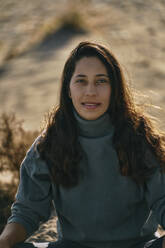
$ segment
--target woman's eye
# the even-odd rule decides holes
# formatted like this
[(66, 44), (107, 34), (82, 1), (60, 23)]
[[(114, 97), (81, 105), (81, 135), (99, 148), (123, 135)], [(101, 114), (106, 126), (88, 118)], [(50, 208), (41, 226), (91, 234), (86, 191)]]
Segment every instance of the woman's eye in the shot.
[(97, 80), (97, 83), (105, 83), (109, 82), (105, 79), (101, 79)]
[(86, 81), (83, 79), (79, 79), (75, 81), (78, 83), (84, 83)]

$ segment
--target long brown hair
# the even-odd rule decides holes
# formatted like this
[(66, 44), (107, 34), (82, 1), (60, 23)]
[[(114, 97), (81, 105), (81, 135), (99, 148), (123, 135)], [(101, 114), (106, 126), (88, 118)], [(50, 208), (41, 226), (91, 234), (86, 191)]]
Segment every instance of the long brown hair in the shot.
[(51, 171), (54, 182), (65, 187), (71, 187), (78, 184), (81, 174), (79, 168), (79, 163), (83, 155), (83, 151), (78, 140), (78, 134), (76, 122), (73, 112), (73, 105), (70, 97), (69, 96), (69, 87), (70, 81), (75, 69), (77, 61), (84, 57), (94, 56), (100, 59), (105, 66), (111, 80), (111, 92), (110, 106), (108, 110), (112, 123), (115, 128), (113, 139), (113, 144), (118, 156), (120, 167), (120, 171), (123, 176), (129, 176), (138, 183), (144, 183), (158, 165), (164, 169), (165, 159), (165, 144), (163, 136), (153, 127), (150, 120), (134, 102), (131, 92), (124, 78), (120, 64), (110, 50), (101, 45), (89, 42), (81, 42), (71, 53), (66, 62), (62, 74), (59, 106), (53, 111), (49, 117), (47, 127), (39, 142), (38, 147), (42, 158), (50, 164), (51, 164)]

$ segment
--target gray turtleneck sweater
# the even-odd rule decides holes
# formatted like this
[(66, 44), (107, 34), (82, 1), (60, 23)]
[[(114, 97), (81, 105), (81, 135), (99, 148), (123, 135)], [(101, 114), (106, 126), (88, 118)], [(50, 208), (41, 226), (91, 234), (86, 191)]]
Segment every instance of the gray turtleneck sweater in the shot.
[(136, 185), (130, 178), (122, 176), (119, 171), (119, 164), (117, 156), (112, 144), (112, 138), (114, 129), (110, 121), (109, 115), (105, 114), (98, 119), (93, 121), (89, 121), (82, 119), (75, 113), (79, 128), (79, 139), (84, 151), (84, 156), (80, 163), (80, 168), (84, 172), (84, 176), (81, 180), (78, 185), (70, 189), (66, 189), (51, 183), (49, 179), (49, 172), (47, 164), (41, 159), (39, 153), (34, 147), (35, 141), (22, 163), (21, 170), (20, 182), (15, 202), (12, 207), (12, 215), (7, 222), (19, 222), (25, 227), (29, 235), (37, 229), (40, 221), (45, 221), (49, 218), (51, 209), (51, 202), (54, 201), (58, 218), (58, 226), (59, 238), (63, 238), (75, 241), (88, 246), (98, 248), (141, 248), (145, 242), (152, 238), (157, 228), (158, 223), (165, 228), (165, 175), (160, 172), (159, 165), (153, 176), (150, 178), (144, 187)]

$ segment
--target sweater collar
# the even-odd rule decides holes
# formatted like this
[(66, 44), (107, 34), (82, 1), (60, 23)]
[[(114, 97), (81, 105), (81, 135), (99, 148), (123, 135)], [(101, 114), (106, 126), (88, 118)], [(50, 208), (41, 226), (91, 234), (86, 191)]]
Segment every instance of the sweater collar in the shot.
[(74, 109), (74, 115), (77, 121), (78, 125), (79, 135), (81, 136), (94, 138), (105, 136), (113, 133), (114, 132), (114, 128), (112, 125), (109, 114), (107, 113), (103, 114), (102, 116), (95, 120), (86, 120), (80, 117), (76, 111)]

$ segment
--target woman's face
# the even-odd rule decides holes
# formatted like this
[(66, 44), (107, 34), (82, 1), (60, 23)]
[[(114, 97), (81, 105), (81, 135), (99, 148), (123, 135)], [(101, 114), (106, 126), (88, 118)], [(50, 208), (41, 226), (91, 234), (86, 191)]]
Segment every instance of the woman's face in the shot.
[(110, 103), (111, 89), (110, 80), (106, 68), (102, 62), (96, 57), (84, 57), (78, 61), (76, 65), (75, 70), (73, 74), (70, 82), (69, 93), (71, 99), (74, 107), (78, 114), (83, 118), (87, 120), (94, 120), (98, 118), (104, 114), (107, 110)]

